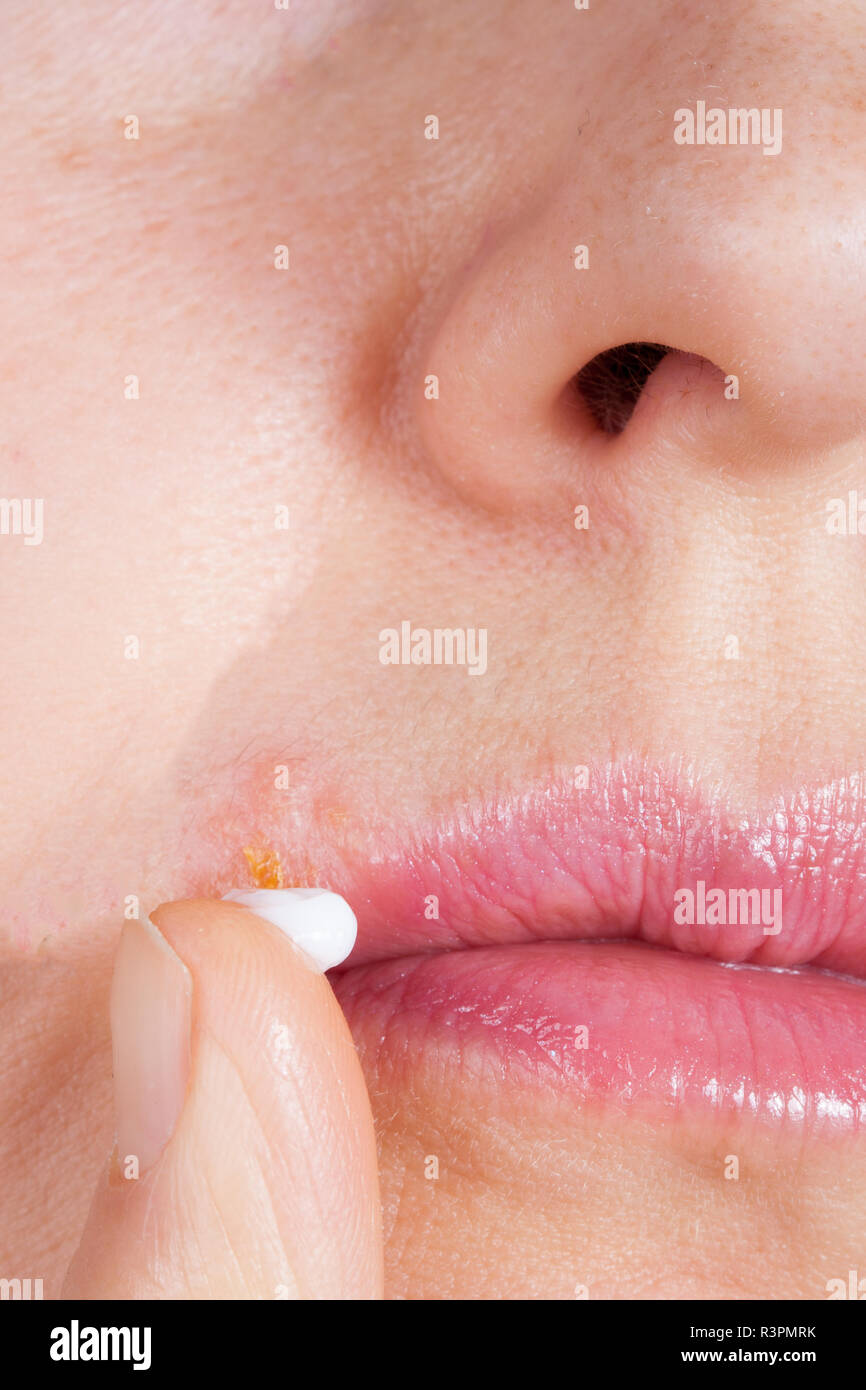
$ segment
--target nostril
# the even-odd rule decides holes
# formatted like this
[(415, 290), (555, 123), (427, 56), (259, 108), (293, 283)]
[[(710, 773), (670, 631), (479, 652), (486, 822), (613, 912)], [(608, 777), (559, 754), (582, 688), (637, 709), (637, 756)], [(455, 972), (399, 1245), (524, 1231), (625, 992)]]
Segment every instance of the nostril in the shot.
[(622, 432), (630, 419), (646, 382), (661, 361), (672, 349), (661, 344), (646, 342), (631, 342), (609, 349), (598, 354), (571, 379), (570, 387), (581, 400), (596, 424), (604, 433), (614, 436)]

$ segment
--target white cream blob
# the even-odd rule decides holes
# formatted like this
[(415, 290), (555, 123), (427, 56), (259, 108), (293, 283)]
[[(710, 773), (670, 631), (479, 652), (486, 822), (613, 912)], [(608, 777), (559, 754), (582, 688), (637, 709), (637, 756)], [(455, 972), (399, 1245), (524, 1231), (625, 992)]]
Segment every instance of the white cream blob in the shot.
[(223, 896), (223, 900), (236, 902), (283, 931), (310, 959), (323, 972), (343, 962), (353, 950), (357, 934), (357, 920), (347, 901), (336, 893), (320, 888), (297, 888), (293, 889), (263, 889), (233, 890)]

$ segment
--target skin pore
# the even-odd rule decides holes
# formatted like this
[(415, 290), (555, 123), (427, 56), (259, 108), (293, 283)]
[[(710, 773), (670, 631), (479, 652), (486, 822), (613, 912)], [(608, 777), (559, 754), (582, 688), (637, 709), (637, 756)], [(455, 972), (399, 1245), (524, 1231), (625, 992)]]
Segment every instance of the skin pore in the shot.
[[(278, 851), (287, 882), (329, 881), (337, 865), (366, 863), (380, 838), (546, 782), (561, 770), (633, 758), (680, 768), (748, 813), (780, 796), (863, 772), (866, 592), (861, 537), (827, 530), (827, 503), (866, 488), (863, 472), (864, 17), (847, 6), (816, 10), (785, 0), (725, 6), (553, 3), (321, 3), (308, 15), (229, 0), (218, 6), (80, 0), (44, 11), (10, 0), (1, 23), (10, 72), (0, 143), (6, 214), (0, 221), (2, 496), (45, 500), (42, 543), (0, 535), (5, 602), (0, 821), (2, 1004), (0, 1035), (0, 1240), (5, 1266), (37, 1272), (57, 1295), (112, 1136), (108, 979), (125, 905), (218, 895), (251, 882), (249, 855)], [(379, 1133), (388, 1298), (697, 1297), (813, 1298), (863, 1258), (866, 1141), (756, 1125), (748, 1115), (654, 1114), (572, 1100), (438, 1045), (414, 1049), (353, 999), (343, 994)], [(694, 357), (666, 359), (621, 435), (606, 437), (581, 410), (572, 378), (600, 352), (623, 343), (659, 343)], [(675, 144), (674, 111), (697, 102), (783, 110), (782, 149)], [(382, 665), (379, 633), (406, 620), (427, 628), (485, 628), (488, 667)], [(740, 1180), (723, 1177), (730, 1154), (740, 1156)]]

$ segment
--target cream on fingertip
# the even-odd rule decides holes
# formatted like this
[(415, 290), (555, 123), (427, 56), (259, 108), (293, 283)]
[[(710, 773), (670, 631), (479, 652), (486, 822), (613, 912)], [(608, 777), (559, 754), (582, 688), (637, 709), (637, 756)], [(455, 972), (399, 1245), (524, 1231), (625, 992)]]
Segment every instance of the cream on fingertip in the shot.
[(357, 937), (357, 920), (348, 903), (340, 895), (322, 888), (296, 888), (292, 889), (263, 889), (233, 890), (222, 896), (223, 900), (238, 903), (283, 931), (309, 958), (323, 972), (341, 964), (351, 953)]

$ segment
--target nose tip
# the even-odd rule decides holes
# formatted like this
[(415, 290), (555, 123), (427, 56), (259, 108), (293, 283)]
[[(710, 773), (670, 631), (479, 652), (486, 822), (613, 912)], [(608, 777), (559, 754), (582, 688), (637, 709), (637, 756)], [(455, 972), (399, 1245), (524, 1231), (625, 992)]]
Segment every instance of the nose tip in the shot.
[[(737, 149), (726, 154), (753, 158), (723, 178), (715, 162), (675, 170), (654, 189), (641, 185), (624, 190), (600, 183), (601, 195), (590, 201), (585, 179), (577, 192), (567, 179), (538, 218), (492, 237), (453, 301), (431, 346), (427, 370), (439, 379), (439, 399), (424, 404), (422, 424), (431, 454), (463, 492), (488, 506), (534, 505), (560, 487), (573, 487), (576, 464), (597, 454), (603, 436), (618, 435), (618, 448), (663, 449), (667, 443), (686, 443), (693, 458), (741, 458), (821, 454), (859, 439), (864, 429), (862, 372), (866, 349), (864, 226), (866, 222), (866, 179), (837, 168), (816, 187), (804, 173)], [(648, 354), (622, 429), (609, 429), (593, 414), (587, 382), (600, 357), (637, 348)]]

